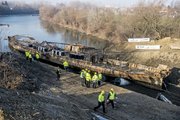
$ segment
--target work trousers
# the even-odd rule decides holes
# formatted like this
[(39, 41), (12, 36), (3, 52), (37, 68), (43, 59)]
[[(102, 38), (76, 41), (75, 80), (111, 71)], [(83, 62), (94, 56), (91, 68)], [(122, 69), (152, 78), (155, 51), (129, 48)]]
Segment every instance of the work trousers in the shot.
[(111, 103), (113, 110), (114, 108), (114, 100), (110, 100), (105, 104), (109, 105), (107, 104)]
[(29, 58), (30, 62), (32, 62), (32, 58)]
[(100, 88), (101, 84), (101, 80), (98, 80), (98, 85)]
[(57, 74), (57, 80), (60, 80), (60, 74)]
[(64, 66), (65, 71), (69, 71), (69, 67), (68, 66)]
[(37, 59), (36, 57), (36, 61), (39, 61), (38, 57)]
[(85, 82), (84, 78), (81, 78), (81, 84), (83, 87), (85, 83), (84, 80)]
[(103, 113), (105, 113), (105, 102), (98, 102), (98, 106), (96, 107), (94, 107), (95, 112), (99, 107), (101, 107), (102, 105), (103, 109)]
[(86, 81), (86, 87), (90, 88), (90, 81)]
[(96, 88), (97, 84), (97, 82), (95, 81), (92, 82), (92, 87), (95, 88)]
[(87, 82), (85, 78), (84, 77), (84, 81), (85, 87), (87, 84)]

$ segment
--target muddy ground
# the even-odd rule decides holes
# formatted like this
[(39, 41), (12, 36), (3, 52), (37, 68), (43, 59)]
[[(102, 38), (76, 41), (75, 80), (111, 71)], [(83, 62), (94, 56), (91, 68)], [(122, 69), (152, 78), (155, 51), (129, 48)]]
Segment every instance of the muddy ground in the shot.
[(55, 67), (42, 63), (35, 61), (31, 63), (25, 60), (24, 56), (16, 53), (6, 54), (8, 53), (1, 55), (0, 60), (0, 101), (0, 119), (11, 120), (52, 120), (86, 120), (91, 119), (91, 113), (94, 113), (93, 109), (97, 104), (97, 96), (100, 90), (104, 90), (108, 92), (110, 88), (114, 88), (118, 95), (116, 102), (114, 111), (111, 106), (107, 106), (107, 113), (103, 114), (101, 108), (95, 113), (104, 117), (111, 120), (176, 120), (180, 120), (180, 107), (159, 101), (150, 97), (110, 84), (104, 83), (102, 87), (96, 89), (83, 87), (82, 88), (79, 76), (80, 75), (62, 70), (60, 81), (56, 79), (56, 71), (57, 67)]
[[(116, 57), (118, 59), (131, 62), (134, 63), (138, 63), (146, 65), (154, 66), (156, 67), (160, 64), (168, 65), (170, 68), (176, 67), (180, 68), (180, 61), (179, 63), (180, 55), (180, 39), (177, 39), (168, 37), (163, 39), (157, 40), (153, 40), (149, 42), (124, 42), (117, 44), (112, 45), (105, 49), (105, 51), (109, 51), (112, 57)], [(141, 49), (136, 49), (135, 45), (160, 45), (160, 49), (155, 50)], [(179, 49), (172, 49), (171, 46), (175, 46)], [(111, 53), (113, 50), (114, 52), (114, 54)]]

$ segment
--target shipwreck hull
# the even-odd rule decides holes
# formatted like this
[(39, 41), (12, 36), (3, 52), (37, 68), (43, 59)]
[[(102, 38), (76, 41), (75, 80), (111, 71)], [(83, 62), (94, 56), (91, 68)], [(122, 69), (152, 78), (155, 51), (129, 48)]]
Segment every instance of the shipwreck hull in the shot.
[(69, 62), (70, 67), (77, 67), (83, 69), (87, 68), (88, 69), (92, 71), (100, 72), (105, 75), (115, 77), (120, 77), (143, 84), (143, 85), (147, 85), (149, 87), (160, 89), (162, 88), (163, 79), (168, 75), (170, 71), (168, 69), (163, 71), (159, 70), (159, 71), (155, 69), (155, 71), (154, 72), (145, 70), (139, 70), (135, 67), (136, 68), (130, 67), (126, 67), (114, 66), (106, 64), (101, 63), (99, 64), (93, 63), (89, 61), (73, 59), (66, 56), (53, 56), (49, 54), (45, 54), (41, 52), (36, 49), (28, 47), (23, 46), (16, 41), (15, 37), (9, 37), (9, 45), (14, 49), (21, 52), (24, 52), (28, 50), (31, 50), (32, 54), (34, 54), (35, 56), (36, 51), (40, 52), (41, 56), (41, 58), (40, 59), (52, 62), (58, 64), (62, 64), (65, 60)]

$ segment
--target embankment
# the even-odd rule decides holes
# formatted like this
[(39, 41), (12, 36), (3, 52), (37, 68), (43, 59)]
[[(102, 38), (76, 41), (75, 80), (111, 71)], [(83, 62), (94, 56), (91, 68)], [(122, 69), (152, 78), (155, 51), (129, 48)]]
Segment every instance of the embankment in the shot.
[[(1, 55), (1, 61), (4, 61), (0, 65), (5, 65), (10, 67), (1, 68), (0, 74), (3, 74), (7, 69), (11, 74), (4, 74), (7, 76), (9, 84), (14, 84), (12, 81), (15, 75), (23, 78), (18, 81), (16, 85), (10, 89), (5, 86), (0, 86), (0, 99), (1, 97), (0, 106), (0, 118), (5, 120), (14, 119), (12, 120), (38, 119), (42, 120), (47, 119), (56, 119), (67, 120), (71, 119), (76, 120), (91, 120), (91, 113), (94, 112), (93, 109), (97, 104), (97, 97), (100, 91), (104, 89), (107, 93), (112, 87), (116, 91), (118, 98), (115, 105), (115, 109), (112, 110), (110, 105), (106, 107), (107, 114), (103, 114), (101, 109), (98, 109), (95, 113), (100, 115), (111, 120), (127, 119), (140, 120), (150, 120), (154, 119), (163, 120), (167, 120), (171, 119), (175, 120), (179, 120), (180, 116), (180, 107), (170, 104), (162, 102), (141, 94), (131, 91), (122, 88), (111, 84), (105, 83), (100, 87), (96, 89), (88, 88), (81, 86), (81, 82), (79, 74), (70, 73), (65, 71), (61, 69), (61, 76), (60, 80), (57, 80), (56, 75), (56, 67), (53, 67), (46, 64), (35, 61), (31, 63), (25, 59), (25, 57), (18, 54), (11, 53), (13, 54), (4, 54), (3, 57)], [(5, 76), (0, 76), (0, 78), (2, 84)], [(32, 80), (35, 80), (34, 85), (29, 84), (27, 83), (32, 83)], [(22, 88), (17, 86), (27, 86), (27, 88)], [(29, 88), (33, 88), (33, 92), (29, 91)], [(37, 86), (34, 88), (33, 86)]]

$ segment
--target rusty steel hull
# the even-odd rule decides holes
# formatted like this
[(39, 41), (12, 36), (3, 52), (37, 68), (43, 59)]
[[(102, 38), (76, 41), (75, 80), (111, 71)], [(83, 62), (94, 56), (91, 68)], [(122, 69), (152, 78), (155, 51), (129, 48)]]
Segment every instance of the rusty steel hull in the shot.
[[(69, 65), (72, 67), (77, 67), (83, 69), (87, 68), (88, 69), (92, 71), (100, 72), (105, 75), (115, 77), (120, 77), (143, 84), (143, 85), (147, 85), (149, 87), (160, 89), (162, 88), (163, 79), (169, 74), (169, 71), (165, 71), (164, 75), (160, 72), (149, 72), (145, 71), (141, 72), (136, 72), (135, 70), (128, 68), (115, 67), (102, 64), (94, 64), (91, 62), (83, 60), (79, 60), (70, 58), (66, 56), (58, 56), (44, 55), (42, 52), (41, 54), (41, 58), (42, 60), (46, 60), (57, 64), (61, 64), (61, 66), (64, 60), (68, 61)], [(32, 54), (36, 55), (35, 54), (37, 50), (27, 47), (22, 46), (15, 41), (17, 40), (12, 37), (9, 37), (9, 46), (18, 51), (24, 52), (28, 50), (31, 50)]]

